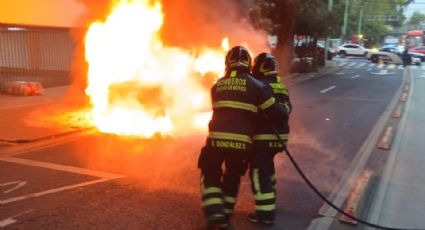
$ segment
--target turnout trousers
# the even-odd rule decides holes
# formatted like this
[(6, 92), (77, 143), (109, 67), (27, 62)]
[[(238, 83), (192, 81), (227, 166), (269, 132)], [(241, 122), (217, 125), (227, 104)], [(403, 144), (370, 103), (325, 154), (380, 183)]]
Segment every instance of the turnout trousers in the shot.
[(241, 177), (246, 171), (247, 167), (246, 160), (247, 152), (241, 151), (236, 151), (223, 148), (215, 148), (208, 146), (202, 148), (198, 161), (198, 166), (201, 170), (201, 192), (203, 209), (207, 217), (219, 213), (224, 214), (230, 217), (232, 215), (239, 189)]
[(256, 213), (259, 217), (263, 219), (274, 220), (275, 216), (276, 202), (276, 179), (274, 162), (274, 158), (277, 153), (276, 151), (266, 150), (260, 151), (257, 150), (250, 156), (249, 161), (250, 167), (249, 171), (251, 182), (251, 189), (254, 195)]

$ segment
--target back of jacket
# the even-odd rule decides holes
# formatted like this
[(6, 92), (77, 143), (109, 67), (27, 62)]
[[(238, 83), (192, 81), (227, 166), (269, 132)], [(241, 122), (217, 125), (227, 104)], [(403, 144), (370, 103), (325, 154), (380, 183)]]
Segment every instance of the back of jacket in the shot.
[(254, 133), (254, 123), (256, 121), (259, 110), (269, 115), (274, 119), (283, 116), (285, 112), (284, 108), (280, 105), (272, 95), (272, 90), (259, 81), (252, 77), (249, 73), (236, 70), (229, 70), (224, 77), (218, 80), (211, 90), (211, 95), (213, 111), (212, 119), (209, 124), (209, 134), (207, 140), (207, 145), (214, 148), (219, 148), (224, 150), (241, 151), (250, 151), (253, 142), (251, 137)]
[[(278, 132), (281, 140), (287, 142), (289, 133), (289, 115), (292, 109), (292, 104), (291, 104), (288, 90), (281, 80), (279, 75), (275, 74), (263, 77), (259, 80), (272, 90), (274, 96), (278, 102), (284, 106), (286, 112), (286, 116), (282, 116), (280, 120), (276, 121), (272, 121), (266, 118), (261, 114), (257, 117), (258, 121), (256, 122), (254, 140), (255, 145), (256, 149), (278, 152), (283, 150), (283, 146), (277, 137), (274, 128)], [(274, 129), (273, 128), (269, 125), (273, 125)]]

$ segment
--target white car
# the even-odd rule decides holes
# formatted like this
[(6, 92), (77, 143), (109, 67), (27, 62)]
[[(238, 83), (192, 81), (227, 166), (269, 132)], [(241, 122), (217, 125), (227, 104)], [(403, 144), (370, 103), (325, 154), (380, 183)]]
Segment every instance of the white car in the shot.
[[(367, 54), (367, 57), (371, 62), (375, 63), (382, 62), (388, 64), (403, 64), (403, 60), (402, 57), (403, 53), (398, 49), (395, 47), (385, 47), (381, 48), (377, 51), (372, 51)], [(409, 51), (410, 63), (411, 64), (420, 65), (421, 63), (421, 59), (425, 57), (423, 57), (424, 55), (418, 53), (412, 52)]]
[(339, 45), (336, 49), (336, 53), (341, 57), (352, 56), (361, 56), (366, 57), (366, 56), (370, 51), (370, 49), (365, 48), (362, 46), (358, 44), (344, 44), (340, 46)]

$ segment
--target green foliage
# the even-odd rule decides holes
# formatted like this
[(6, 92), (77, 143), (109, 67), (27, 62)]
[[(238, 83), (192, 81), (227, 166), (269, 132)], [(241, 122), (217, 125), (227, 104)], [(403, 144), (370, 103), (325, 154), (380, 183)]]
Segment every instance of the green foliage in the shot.
[[(344, 20), (344, 13), (346, 0), (333, 0), (331, 12), (327, 8), (331, 0), (246, 0), (252, 2), (251, 15), (251, 19), (256, 27), (265, 29), (275, 34), (286, 34), (286, 36), (293, 34), (300, 34), (321, 37), (340, 37)], [(399, 27), (403, 25), (405, 18), (403, 14), (403, 8), (414, 0), (348, 0), (348, 14), (346, 38), (350, 38), (352, 34), (358, 34), (359, 23), (361, 23), (360, 29), (365, 38), (375, 41), (381, 39), (389, 32), (389, 27)], [(425, 15), (418, 13), (413, 19), (413, 23), (425, 22)], [(387, 16), (392, 16), (397, 17), (401, 20), (395, 21), (382, 20)], [(364, 14), (360, 22), (360, 10)], [(379, 18), (372, 18), (377, 15)], [(287, 25), (293, 25), (292, 27)]]
[(415, 11), (412, 15), (407, 23), (408, 24), (414, 26), (420, 26), (420, 24), (425, 23), (425, 14), (418, 12), (420, 11)]

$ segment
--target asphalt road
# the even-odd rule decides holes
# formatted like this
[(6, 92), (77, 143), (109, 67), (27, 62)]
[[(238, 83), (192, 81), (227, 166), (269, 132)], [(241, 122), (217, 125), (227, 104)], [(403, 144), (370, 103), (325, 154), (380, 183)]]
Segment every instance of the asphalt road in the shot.
[[(196, 166), (197, 155), (205, 139), (205, 134), (176, 139), (145, 140), (124, 138), (110, 135), (89, 135), (75, 141), (17, 155), (0, 161), (0, 228), (11, 229), (203, 229), (204, 221), (200, 207), (199, 186), (199, 172)], [(366, 59), (344, 59), (336, 71), (327, 75), (292, 85), (289, 89), (294, 108), (290, 121), (291, 131), (289, 149), (305, 173), (326, 197), (343, 177), (344, 173), (380, 116), (386, 108), (402, 81), (402, 66), (372, 65)], [(311, 220), (317, 216), (318, 210), (323, 203), (306, 185), (293, 168), (285, 155), (279, 154), (276, 161), (278, 180), (278, 217), (276, 225), (270, 229), (307, 229)], [(244, 177), (233, 221), (235, 229), (264, 229), (246, 222), (246, 215), (254, 209), (248, 179)]]

